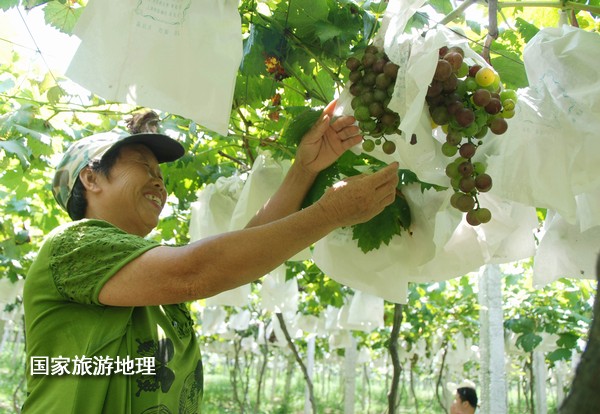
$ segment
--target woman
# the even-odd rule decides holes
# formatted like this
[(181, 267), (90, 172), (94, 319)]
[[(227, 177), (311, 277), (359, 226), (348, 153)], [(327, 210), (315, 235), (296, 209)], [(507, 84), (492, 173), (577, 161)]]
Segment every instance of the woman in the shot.
[(27, 343), (27, 396), (22, 413), (199, 413), (203, 390), (203, 378), (199, 344), (185, 302), (212, 296), (258, 279), (335, 229), (369, 220), (394, 200), (398, 181), (397, 162), (373, 174), (353, 177), (335, 184), (314, 204), (300, 211), (301, 203), (319, 172), (333, 163), (342, 153), (363, 140), (352, 116), (333, 119), (333, 101), (299, 144), (295, 161), (279, 189), (243, 230), (223, 234), (178, 247), (161, 245), (145, 238), (157, 224), (167, 196), (159, 163), (177, 160), (184, 152), (180, 144), (167, 136), (155, 133), (127, 134), (108, 132), (81, 139), (70, 147), (59, 164), (53, 183), (53, 195), (74, 221), (52, 231), (46, 238), (27, 276), (24, 291), (24, 302)]

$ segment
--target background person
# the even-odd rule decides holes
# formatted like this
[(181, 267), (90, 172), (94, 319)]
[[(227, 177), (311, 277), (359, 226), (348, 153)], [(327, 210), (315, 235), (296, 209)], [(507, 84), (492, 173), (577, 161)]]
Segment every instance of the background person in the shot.
[(470, 381), (464, 381), (457, 386), (454, 400), (450, 408), (450, 414), (474, 414), (478, 405), (478, 398), (474, 383)]

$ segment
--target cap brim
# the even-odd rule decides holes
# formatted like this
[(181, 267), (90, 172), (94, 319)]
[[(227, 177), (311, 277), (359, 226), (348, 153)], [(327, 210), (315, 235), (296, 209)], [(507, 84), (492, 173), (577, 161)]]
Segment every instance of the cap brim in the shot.
[(166, 135), (157, 133), (136, 133), (122, 139), (112, 147), (109, 151), (111, 151), (123, 145), (137, 143), (145, 145), (153, 152), (159, 163), (170, 162), (178, 159), (184, 155), (185, 151), (182, 145), (177, 141)]

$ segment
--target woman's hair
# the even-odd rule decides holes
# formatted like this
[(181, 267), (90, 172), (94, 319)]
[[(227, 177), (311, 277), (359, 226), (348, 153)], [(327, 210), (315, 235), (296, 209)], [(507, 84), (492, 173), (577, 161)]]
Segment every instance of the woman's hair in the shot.
[(468, 387), (462, 387), (457, 389), (457, 393), (462, 401), (466, 401), (474, 408), (476, 408), (478, 403), (478, 399), (477, 394), (475, 389)]
[[(85, 217), (86, 210), (88, 205), (86, 197), (86, 190), (78, 176), (74, 184), (69, 198), (67, 204), (67, 212), (72, 220), (79, 220)], [(159, 125), (159, 116), (153, 111), (134, 114), (126, 123), (129, 133), (133, 134), (142, 133), (157, 133)], [(109, 151), (99, 160), (91, 160), (87, 167), (91, 169), (94, 173), (99, 173), (107, 177), (118, 159), (122, 146), (119, 146)]]

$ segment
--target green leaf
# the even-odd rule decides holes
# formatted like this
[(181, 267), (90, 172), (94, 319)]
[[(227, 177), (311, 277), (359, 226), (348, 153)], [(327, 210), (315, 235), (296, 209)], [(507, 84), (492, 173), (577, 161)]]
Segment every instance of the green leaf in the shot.
[(54, 27), (67, 34), (71, 34), (76, 23), (79, 18), (83, 8), (79, 7), (73, 7), (68, 3), (63, 4), (58, 1), (54, 0), (49, 2), (48, 2), (44, 9), (46, 23)]
[(380, 213), (367, 222), (353, 226), (353, 239), (357, 241), (357, 245), (365, 253), (380, 247), (382, 243), (388, 245), (392, 238), (396, 235), (400, 235), (402, 230), (407, 228), (410, 224), (410, 210), (406, 202), (403, 197), (396, 197), (395, 201), (389, 205)]
[(532, 24), (521, 18), (517, 18), (515, 24), (519, 32), (524, 39), (526, 43), (530, 41), (539, 31), (539, 28)]
[(29, 164), (28, 158), (31, 156), (31, 152), (26, 146), (19, 142), (12, 140), (10, 141), (0, 141), (0, 149), (4, 150), (7, 153), (12, 154), (17, 156), (24, 168), (28, 168)]
[(0, 10), (2, 10), (6, 11), (11, 8), (16, 6), (19, 4), (19, 0), (0, 0)]
[(560, 360), (564, 360), (567, 361), (571, 360), (572, 354), (572, 350), (570, 349), (559, 348), (547, 354), (546, 358), (550, 361), (555, 362)]
[(559, 338), (556, 342), (557, 345), (563, 348), (572, 349), (576, 348), (577, 347), (577, 343), (579, 339), (579, 336), (573, 333), (569, 332), (565, 333), (563, 333), (559, 334)]
[(319, 118), (322, 112), (321, 110), (308, 109), (293, 118), (285, 128), (282, 134), (283, 141), (290, 145), (298, 145), (303, 137)]
[(542, 337), (534, 333), (529, 333), (522, 335), (517, 338), (516, 345), (520, 347), (527, 352), (531, 352), (542, 342)]

